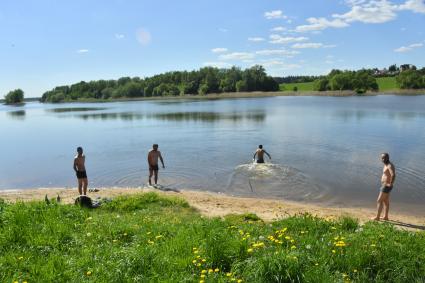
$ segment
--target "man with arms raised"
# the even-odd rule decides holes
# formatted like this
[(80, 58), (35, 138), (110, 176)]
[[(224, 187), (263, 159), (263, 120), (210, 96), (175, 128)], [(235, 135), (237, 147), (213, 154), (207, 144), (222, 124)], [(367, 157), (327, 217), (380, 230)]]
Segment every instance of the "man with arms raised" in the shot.
[(392, 190), (395, 178), (395, 169), (394, 165), (390, 162), (388, 153), (381, 153), (381, 160), (384, 164), (383, 170), (383, 174), (381, 178), (381, 182), (382, 186), (381, 185), (380, 193), (377, 200), (377, 215), (373, 220), (380, 220), (381, 212), (385, 206), (384, 216), (383, 220), (388, 220), (389, 204), (389, 199), (391, 190)]
[(73, 168), (76, 173), (76, 174), (78, 181), (78, 190), (80, 195), (86, 195), (87, 191), (88, 182), (87, 177), (85, 166), (85, 155), (83, 155), (83, 151), (82, 147), (78, 147), (77, 150), (77, 154), (74, 159), (74, 161)]
[(271, 157), (269, 153), (264, 150), (262, 145), (259, 145), (259, 146), (255, 153), (254, 154), (253, 159), (255, 160), (256, 155), (257, 157), (256, 163), (264, 163), (264, 154), (266, 154), (271, 160)]
[(161, 153), (158, 149), (158, 144), (153, 144), (153, 148), (150, 152), (149, 150), (148, 156), (149, 174), (149, 185), (152, 185), (151, 180), (152, 175), (154, 174), (154, 179), (155, 185), (157, 184), (159, 167), (158, 166), (158, 157), (162, 163), (162, 167), (165, 168), (163, 160)]

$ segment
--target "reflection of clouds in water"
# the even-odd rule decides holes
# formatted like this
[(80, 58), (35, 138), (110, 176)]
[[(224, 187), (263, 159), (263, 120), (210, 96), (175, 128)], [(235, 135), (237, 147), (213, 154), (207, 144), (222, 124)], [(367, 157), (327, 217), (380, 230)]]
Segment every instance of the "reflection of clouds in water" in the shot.
[(261, 197), (287, 199), (302, 201), (307, 201), (324, 200), (330, 197), (323, 188), (319, 187), (307, 176), (297, 169), (287, 166), (269, 163), (261, 164), (252, 163), (240, 165), (236, 167), (227, 188), (226, 192), (241, 195), (253, 195)]
[(25, 120), (26, 115), (26, 111), (24, 110), (20, 110), (16, 111), (10, 111), (6, 112), (9, 117), (13, 119), (20, 120)]
[(372, 118), (382, 118), (392, 120), (408, 121), (414, 119), (421, 118), (425, 118), (425, 112), (419, 112), (397, 111), (390, 112), (386, 111), (384, 112), (380, 111), (350, 110), (343, 110), (339, 111), (332, 112), (332, 116), (336, 117), (341, 118), (345, 121), (348, 121), (352, 119), (359, 120), (367, 119)]

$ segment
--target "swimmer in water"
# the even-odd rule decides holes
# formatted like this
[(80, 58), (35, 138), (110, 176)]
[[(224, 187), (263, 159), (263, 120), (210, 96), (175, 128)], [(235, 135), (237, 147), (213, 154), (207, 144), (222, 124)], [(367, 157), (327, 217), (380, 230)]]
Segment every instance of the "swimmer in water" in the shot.
[(270, 154), (266, 151), (264, 150), (262, 145), (259, 145), (258, 148), (254, 154), (253, 158), (254, 162), (257, 155), (257, 158), (256, 163), (265, 163), (264, 160), (264, 154), (266, 154), (269, 158), (271, 161), (271, 157)]

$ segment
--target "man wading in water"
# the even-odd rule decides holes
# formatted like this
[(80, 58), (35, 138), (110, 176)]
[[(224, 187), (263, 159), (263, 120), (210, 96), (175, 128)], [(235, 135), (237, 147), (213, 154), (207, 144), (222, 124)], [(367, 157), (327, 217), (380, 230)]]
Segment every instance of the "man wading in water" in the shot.
[(162, 167), (165, 168), (162, 156), (160, 151), (158, 151), (158, 144), (153, 144), (153, 148), (150, 152), (149, 150), (148, 156), (149, 174), (149, 185), (152, 185), (151, 180), (152, 175), (154, 174), (154, 179), (155, 185), (157, 184), (158, 176), (158, 169), (159, 171), (158, 164), (158, 157), (162, 163)]
[(87, 177), (85, 166), (85, 155), (83, 155), (83, 151), (82, 147), (78, 147), (77, 150), (77, 154), (74, 159), (74, 161), (73, 168), (76, 173), (76, 174), (78, 181), (78, 190), (80, 195), (86, 195), (87, 191), (88, 182)]
[(381, 178), (381, 182), (382, 186), (381, 185), (380, 193), (377, 200), (377, 216), (373, 220), (380, 220), (380, 216), (383, 209), (385, 207), (384, 217), (383, 220), (388, 220), (389, 204), (389, 199), (391, 190), (392, 190), (395, 178), (395, 169), (394, 165), (390, 162), (388, 153), (381, 153), (381, 159), (384, 164), (383, 170), (383, 174)]
[(256, 163), (264, 163), (264, 154), (266, 154), (269, 158), (271, 161), (271, 157), (269, 153), (267, 153), (264, 149), (263, 151), (263, 147), (264, 146), (260, 145), (259, 146), (255, 153), (254, 154), (253, 159), (255, 160), (256, 155), (257, 157)]

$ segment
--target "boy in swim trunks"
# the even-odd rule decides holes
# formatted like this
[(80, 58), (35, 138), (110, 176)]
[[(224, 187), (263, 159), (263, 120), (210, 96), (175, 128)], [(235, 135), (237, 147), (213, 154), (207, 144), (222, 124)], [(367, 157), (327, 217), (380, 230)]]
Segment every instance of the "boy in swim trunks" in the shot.
[(381, 160), (384, 164), (383, 170), (383, 174), (381, 178), (381, 182), (382, 186), (381, 186), (379, 195), (377, 201), (377, 216), (373, 220), (380, 220), (380, 216), (383, 209), (385, 207), (384, 217), (383, 220), (388, 220), (389, 204), (389, 199), (391, 190), (392, 190), (395, 179), (395, 169), (394, 165), (390, 162), (388, 153), (381, 153)]
[(78, 191), (80, 195), (86, 195), (87, 193), (87, 189), (88, 183), (86, 171), (85, 166), (85, 155), (83, 155), (83, 151), (82, 147), (78, 147), (77, 150), (77, 154), (74, 159), (74, 161), (73, 168), (76, 174), (78, 181)]
[(256, 155), (257, 157), (256, 163), (264, 163), (264, 154), (266, 154), (269, 158), (271, 161), (271, 157), (269, 153), (268, 153), (264, 150), (262, 145), (259, 145), (259, 146), (255, 153), (254, 154), (253, 159), (255, 160)]
[(148, 156), (149, 174), (149, 185), (152, 185), (151, 180), (152, 175), (154, 175), (154, 179), (155, 185), (157, 184), (159, 167), (158, 166), (158, 157), (162, 163), (162, 167), (165, 168), (163, 160), (161, 153), (158, 149), (158, 144), (153, 144), (153, 148), (150, 152), (149, 150)]

